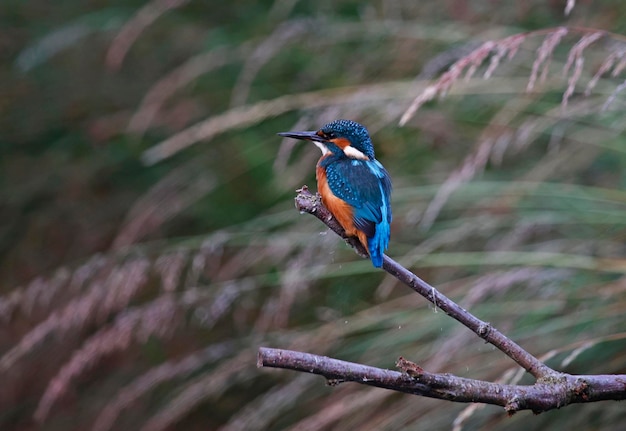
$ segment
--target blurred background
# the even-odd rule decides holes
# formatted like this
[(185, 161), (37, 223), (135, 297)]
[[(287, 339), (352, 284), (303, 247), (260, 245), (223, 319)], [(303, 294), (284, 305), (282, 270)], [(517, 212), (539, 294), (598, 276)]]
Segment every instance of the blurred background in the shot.
[[(626, 168), (624, 76), (626, 4), (618, 1), (373, 1), (237, 0), (225, 3), (182, 0), (62, 2), (3, 0), (0, 17), (0, 430), (443, 430), (580, 428), (600, 430), (622, 430), (626, 415), (623, 404), (608, 402), (570, 407), (537, 415), (525, 411), (508, 418), (500, 407), (456, 404), (351, 384), (329, 387), (321, 377), (255, 367), (259, 346), (294, 349), (391, 369), (400, 355), (431, 371), (502, 382), (532, 383), (511, 360), (352, 251), (315, 218), (294, 210), (295, 190), (305, 184), (315, 188), (314, 167), (320, 152), (313, 146), (277, 137), (279, 131), (315, 129), (336, 118), (350, 118), (368, 125), (378, 155), (394, 180), (392, 237), (388, 254), (556, 369), (572, 373), (626, 373)], [(399, 124), (411, 103), (455, 61), (470, 55), (487, 40), (497, 41), (491, 55), (474, 62), (476, 72), (456, 78), (444, 97), (426, 103)], [(528, 31), (509, 60), (502, 38)], [(573, 26), (557, 41), (554, 27)], [(540, 47), (552, 35), (554, 51)], [(531, 75), (538, 76), (531, 92), (526, 91)]]

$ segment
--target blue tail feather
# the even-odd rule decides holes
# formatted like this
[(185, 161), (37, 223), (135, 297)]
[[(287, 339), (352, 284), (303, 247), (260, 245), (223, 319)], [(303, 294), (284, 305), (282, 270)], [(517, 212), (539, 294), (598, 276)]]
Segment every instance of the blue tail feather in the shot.
[(388, 246), (390, 235), (390, 223), (392, 218), (390, 206), (387, 199), (384, 199), (384, 203), (381, 207), (382, 220), (376, 224), (374, 237), (368, 239), (368, 248), (370, 253), (370, 257), (373, 265), (378, 268), (382, 266), (383, 260), (383, 255)]
[(390, 234), (389, 224), (385, 221), (381, 222), (376, 225), (376, 230), (375, 234), (373, 238), (368, 239), (368, 246), (371, 260), (373, 265), (378, 268), (382, 266), (383, 260), (383, 256), (384, 252), (387, 248)]

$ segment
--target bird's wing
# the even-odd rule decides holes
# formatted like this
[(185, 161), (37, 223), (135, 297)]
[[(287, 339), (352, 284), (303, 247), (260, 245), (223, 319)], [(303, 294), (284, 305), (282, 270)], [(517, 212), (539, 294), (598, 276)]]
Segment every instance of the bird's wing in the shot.
[(390, 205), (391, 182), (388, 174), (382, 165), (376, 160), (347, 160), (333, 163), (328, 166), (326, 172), (329, 187), (334, 195), (350, 204), (355, 210), (353, 218), (356, 227), (364, 232), (369, 239), (375, 236), (377, 224), (384, 223), (388, 226), (392, 217)]

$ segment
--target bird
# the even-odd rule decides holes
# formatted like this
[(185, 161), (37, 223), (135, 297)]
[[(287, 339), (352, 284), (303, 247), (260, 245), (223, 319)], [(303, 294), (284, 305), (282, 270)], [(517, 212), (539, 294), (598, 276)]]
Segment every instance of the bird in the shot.
[(392, 218), (391, 201), (392, 184), (389, 174), (380, 162), (376, 160), (373, 144), (368, 131), (362, 124), (351, 120), (340, 119), (328, 123), (315, 131), (294, 131), (277, 133), (281, 137), (312, 141), (323, 153), (316, 166), (317, 189), (325, 206), (344, 229), (348, 236), (356, 237), (368, 252), (373, 266), (378, 268), (382, 266), (384, 252), (388, 248)]

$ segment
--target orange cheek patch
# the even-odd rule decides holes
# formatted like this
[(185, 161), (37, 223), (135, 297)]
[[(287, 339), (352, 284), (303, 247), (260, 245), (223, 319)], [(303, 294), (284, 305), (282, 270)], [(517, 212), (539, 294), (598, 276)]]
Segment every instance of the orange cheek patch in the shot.
[(343, 150), (345, 147), (350, 146), (350, 142), (348, 139), (344, 138), (336, 138), (334, 139), (333, 139), (329, 142), (333, 142), (336, 145)]

